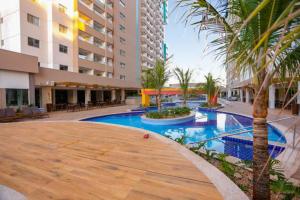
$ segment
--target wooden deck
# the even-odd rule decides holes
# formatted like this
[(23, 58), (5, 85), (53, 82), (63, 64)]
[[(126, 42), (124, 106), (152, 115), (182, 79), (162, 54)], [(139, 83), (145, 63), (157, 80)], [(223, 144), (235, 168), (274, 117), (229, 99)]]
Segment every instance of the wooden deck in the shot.
[(160, 200), (169, 199), (191, 200), (196, 199), (222, 199), (221, 195), (210, 181), (191, 163), (168, 145), (152, 137), (148, 140), (143, 138), (141, 132), (117, 127), (85, 123), (69, 122), (54, 123), (48, 122), (34, 122), (27, 123), (0, 124), (0, 183), (8, 186), (24, 194), (29, 199), (45, 200), (50, 199), (80, 199), (97, 200), (106, 199), (110, 200), (133, 199), (139, 200), (150, 199)]

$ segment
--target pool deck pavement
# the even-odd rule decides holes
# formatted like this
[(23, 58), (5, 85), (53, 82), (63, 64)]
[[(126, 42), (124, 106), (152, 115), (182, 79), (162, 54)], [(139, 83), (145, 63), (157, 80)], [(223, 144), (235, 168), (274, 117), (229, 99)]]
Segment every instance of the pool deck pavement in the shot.
[[(126, 112), (135, 106), (119, 106), (78, 112), (63, 112), (51, 113), (49, 118), (34, 121), (6, 124), (0, 124), (0, 183), (8, 186), (24, 194), (30, 199), (166, 199), (221, 199), (225, 196), (219, 192), (228, 190), (222, 179), (214, 177), (217, 171), (210, 170), (209, 164), (198, 156), (194, 155), (178, 145), (174, 149), (174, 143), (163, 142), (156, 133), (147, 140), (143, 139), (140, 131), (132, 129), (125, 129), (120, 127), (82, 122), (78, 122), (79, 119), (115, 113)], [(300, 134), (299, 126), (296, 127), (296, 147), (292, 147), (291, 140), (292, 135), (290, 131), (285, 133), (288, 141), (287, 150), (278, 158), (285, 162), (286, 166), (292, 165), (292, 168), (287, 169), (290, 178), (296, 181), (300, 180), (300, 156), (299, 152)], [(284, 130), (294, 123), (299, 124), (299, 117), (292, 116), (284, 112), (278, 115), (278, 110), (270, 110), (268, 120), (275, 120), (288, 117), (288, 119), (273, 123), (277, 128)], [(221, 111), (237, 113), (251, 116), (252, 106), (244, 103), (236, 102), (227, 104)]]
[[(287, 140), (286, 150), (277, 158), (282, 161), (284, 170), (287, 177), (292, 181), (300, 185), (300, 116), (291, 115), (289, 111), (277, 109), (269, 109), (268, 114), (268, 121), (277, 121), (271, 124), (282, 131)], [(84, 118), (109, 114), (114, 113), (127, 112), (129, 109), (137, 107), (133, 106), (126, 105), (124, 106), (112, 107), (100, 109), (92, 110), (85, 111), (72, 113), (73, 112), (59, 112), (50, 114), (50, 118), (42, 119), (42, 121), (68, 121), (73, 120), (75, 121)], [(234, 101), (236, 102), (223, 101), (221, 102), (225, 104), (224, 108), (220, 109), (221, 111), (235, 113), (247, 116), (252, 116), (252, 105), (245, 103)], [(295, 141), (293, 136), (294, 128), (296, 124), (295, 135)], [(278, 122), (280, 119), (284, 119)]]
[(188, 200), (197, 199), (209, 199), (213, 200), (223, 199), (216, 187), (195, 165), (167, 144), (152, 136), (148, 139), (144, 139), (140, 131), (113, 126), (83, 122), (26, 122), (20, 123), (0, 124), (0, 183), (9, 187), (23, 194), (29, 199), (87, 199), (91, 200), (96, 199), (122, 200), (133, 199), (184, 199)]

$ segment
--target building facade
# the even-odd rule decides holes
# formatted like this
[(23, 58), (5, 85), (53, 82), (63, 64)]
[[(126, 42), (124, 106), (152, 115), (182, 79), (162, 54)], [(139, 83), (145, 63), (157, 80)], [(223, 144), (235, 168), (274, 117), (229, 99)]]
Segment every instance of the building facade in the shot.
[[(284, 107), (288, 110), (291, 110), (293, 114), (297, 114), (300, 115), (300, 77), (295, 78), (294, 84), (290, 85), (289, 80), (292, 80), (287, 77), (287, 81), (285, 82), (280, 81), (279, 78), (273, 77), (272, 83), (269, 87), (268, 95), (269, 95), (268, 105), (271, 110), (276, 108), (280, 109)], [(235, 64), (227, 65), (226, 78), (227, 83), (226, 88), (227, 98), (234, 97), (238, 97), (239, 101), (251, 104), (253, 104), (254, 100), (254, 91), (252, 85), (252, 73), (249, 71), (247, 71), (242, 74), (235, 74), (234, 65)], [(295, 99), (295, 95), (297, 95)]]
[[(166, 19), (163, 12), (166, 8), (166, 1), (156, 1), (154, 4), (148, 0), (134, 0), (130, 1), (120, 0), (16, 0), (8, 1), (0, 0), (0, 48), (23, 54), (37, 57), (38, 72), (31, 75), (35, 91), (30, 93), (32, 97), (28, 103), (43, 107), (49, 104), (76, 103), (85, 103), (92, 101), (124, 100), (126, 93), (140, 88), (140, 75), (144, 61), (143, 52), (146, 43), (153, 45), (149, 52), (153, 61), (157, 59), (163, 59), (164, 33), (163, 23)], [(153, 32), (152, 41), (144, 40), (146, 27)], [(145, 14), (145, 9), (151, 9)]]
[(140, 19), (139, 23), (140, 27), (140, 38), (141, 52), (140, 56), (141, 64), (142, 68), (146, 69), (149, 68), (153, 68), (157, 59), (162, 60), (166, 60), (167, 56), (167, 46), (164, 40), (164, 33), (165, 27), (164, 27), (167, 23), (168, 4), (167, 0), (140, 0), (139, 4), (141, 8), (140, 11)]

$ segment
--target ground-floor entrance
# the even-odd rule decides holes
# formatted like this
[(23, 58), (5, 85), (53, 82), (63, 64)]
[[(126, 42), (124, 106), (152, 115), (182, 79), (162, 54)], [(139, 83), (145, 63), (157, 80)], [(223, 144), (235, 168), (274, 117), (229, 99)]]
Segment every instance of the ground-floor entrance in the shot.
[(35, 89), (35, 106), (43, 107), (49, 111), (60, 110), (66, 109), (71, 106), (77, 106), (83, 107), (103, 105), (120, 104), (125, 102), (125, 93), (126, 95), (125, 89), (100, 89), (78, 88), (70, 88), (64, 87), (66, 88), (52, 87), (40, 87)]

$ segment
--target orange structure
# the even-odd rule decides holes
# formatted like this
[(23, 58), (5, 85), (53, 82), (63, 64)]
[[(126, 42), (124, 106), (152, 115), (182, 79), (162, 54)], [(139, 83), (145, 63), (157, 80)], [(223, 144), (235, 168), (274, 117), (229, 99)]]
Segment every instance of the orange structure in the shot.
[[(150, 105), (150, 96), (154, 96), (158, 95), (158, 91), (155, 89), (143, 89), (141, 90), (142, 100), (142, 104), (145, 108), (146, 107)], [(161, 95), (181, 95), (182, 93), (182, 89), (178, 88), (163, 88), (161, 91)], [(188, 89), (188, 93), (191, 94), (205, 94), (205, 93), (203, 90), (195, 89), (190, 88), (192, 89)]]

